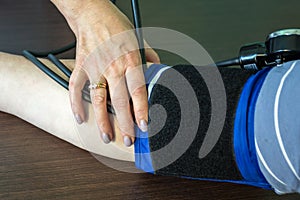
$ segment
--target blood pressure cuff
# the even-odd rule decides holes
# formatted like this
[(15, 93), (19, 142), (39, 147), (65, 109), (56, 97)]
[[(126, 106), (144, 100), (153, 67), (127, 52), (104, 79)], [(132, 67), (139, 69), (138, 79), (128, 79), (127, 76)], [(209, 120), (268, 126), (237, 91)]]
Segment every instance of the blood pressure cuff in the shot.
[(270, 183), (277, 193), (281, 194), (288, 193), (300, 192), (300, 107), (300, 89), (299, 85), (300, 69), (300, 61), (293, 61), (272, 69), (266, 78), (262, 86), (256, 103), (254, 121), (255, 145), (259, 167), (269, 183)]
[[(180, 65), (172, 67), (160, 65), (153, 65), (146, 71), (146, 78), (148, 85), (149, 109), (149, 125), (148, 132), (143, 132), (137, 128), (136, 132), (135, 153), (135, 161), (138, 168), (150, 173), (175, 176), (194, 179), (246, 184), (268, 189), (274, 188), (278, 192), (284, 193), (294, 191), (297, 184), (297, 172), (299, 172), (299, 142), (300, 130), (293, 127), (300, 123), (300, 118), (297, 114), (300, 110), (300, 106), (294, 104), (300, 100), (300, 89), (292, 86), (298, 79), (295, 74), (300, 72), (300, 68), (296, 70), (290, 62), (278, 67), (264, 69), (256, 73), (240, 69), (229, 68), (218, 69), (223, 81), (225, 98), (221, 95), (222, 91), (217, 79), (202, 71), (197, 67)], [(276, 127), (273, 123), (274, 119), (278, 119), (284, 141), (292, 143), (291, 147), (286, 143), (282, 145), (288, 149), (289, 162), (282, 150), (280, 141), (276, 135)], [(221, 106), (226, 108), (224, 116), (221, 112), (216, 112), (213, 107), (222, 108), (217, 103), (223, 102), (216, 98), (220, 98), (224, 101)], [(208, 144), (213, 146), (205, 155), (201, 155), (201, 147)], [(208, 131), (212, 128), (221, 124), (220, 134)], [(288, 179), (292, 181), (293, 189), (287, 189)], [(281, 92), (278, 105), (276, 97), (279, 88)], [(286, 84), (282, 84), (282, 78), (289, 75), (289, 82), (285, 78)], [(217, 88), (214, 92), (210, 84), (215, 82)], [(282, 177), (274, 176), (273, 170), (280, 173)], [(274, 148), (280, 156), (275, 158), (273, 152)], [(288, 178), (284, 178), (285, 168), (289, 173)], [(215, 114), (219, 115), (216, 120), (212, 121)], [(272, 80), (277, 75), (276, 84)], [(274, 104), (279, 107), (274, 112)], [(216, 134), (208, 139), (210, 134)], [(220, 95), (213, 95), (219, 91)], [(285, 182), (285, 187), (281, 186)]]

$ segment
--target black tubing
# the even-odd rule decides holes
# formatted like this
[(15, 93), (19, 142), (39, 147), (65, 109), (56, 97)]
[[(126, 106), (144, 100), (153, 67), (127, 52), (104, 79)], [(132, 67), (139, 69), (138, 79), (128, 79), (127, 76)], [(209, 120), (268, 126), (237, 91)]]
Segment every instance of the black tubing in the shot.
[(23, 53), (24, 56), (32, 62), (41, 70), (47, 75), (63, 87), (68, 90), (68, 82), (62, 78), (53, 71), (46, 66), (33, 55), (30, 51), (24, 50)]
[(135, 29), (135, 32), (137, 39), (139, 47), (140, 54), (142, 62), (143, 71), (145, 72), (147, 68), (147, 62), (145, 54), (144, 43), (143, 35), (141, 27), (142, 27), (141, 22), (140, 11), (139, 7), (138, 0), (131, 0), (131, 4), (133, 16), (133, 20)]

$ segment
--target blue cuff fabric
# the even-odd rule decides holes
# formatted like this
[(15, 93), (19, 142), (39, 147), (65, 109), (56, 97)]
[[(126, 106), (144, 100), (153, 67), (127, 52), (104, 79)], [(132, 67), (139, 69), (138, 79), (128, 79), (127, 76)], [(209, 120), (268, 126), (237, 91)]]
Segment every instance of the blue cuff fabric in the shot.
[(236, 158), (236, 162), (243, 177), (246, 183), (251, 183), (251, 185), (268, 189), (270, 188), (270, 186), (262, 174), (258, 165), (256, 151), (255, 152), (254, 133), (254, 114), (257, 98), (260, 92), (262, 86), (266, 77), (271, 69), (272, 68), (265, 68), (249, 78), (245, 85), (241, 94), (240, 98), (236, 112), (236, 116), (234, 126), (234, 149)]

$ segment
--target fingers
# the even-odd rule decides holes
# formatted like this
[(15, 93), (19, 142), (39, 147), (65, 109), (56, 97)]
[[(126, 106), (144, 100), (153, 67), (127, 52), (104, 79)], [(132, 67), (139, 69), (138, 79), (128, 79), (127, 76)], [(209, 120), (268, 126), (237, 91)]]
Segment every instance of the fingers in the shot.
[(94, 110), (96, 122), (101, 133), (101, 137), (104, 143), (108, 143), (113, 140), (113, 134), (112, 129), (107, 111), (107, 95), (106, 82), (105, 77), (101, 76), (99, 81), (97, 84), (96, 88), (91, 89), (90, 92), (92, 103)]
[(82, 90), (84, 86), (86, 81), (87, 81), (87, 77), (84, 71), (77, 67), (78, 68), (75, 68), (71, 75), (69, 83), (69, 95), (71, 104), (71, 108), (73, 112), (75, 118), (79, 125), (85, 121), (85, 114), (83, 105), (82, 100)]
[(126, 80), (129, 93), (132, 99), (133, 105), (134, 115), (137, 123), (139, 127), (143, 132), (147, 132), (148, 116), (148, 108), (147, 91), (146, 89), (144, 76), (142, 67), (141, 66), (136, 66), (132, 63), (129, 65), (134, 67), (128, 67), (126, 73)]
[(121, 76), (118, 76), (114, 78), (107, 79), (110, 89), (111, 101), (115, 111), (120, 131), (123, 137), (124, 144), (129, 147), (133, 144), (135, 135), (134, 132), (134, 124), (132, 119), (132, 115), (130, 109), (128, 90), (127, 90), (125, 77)]

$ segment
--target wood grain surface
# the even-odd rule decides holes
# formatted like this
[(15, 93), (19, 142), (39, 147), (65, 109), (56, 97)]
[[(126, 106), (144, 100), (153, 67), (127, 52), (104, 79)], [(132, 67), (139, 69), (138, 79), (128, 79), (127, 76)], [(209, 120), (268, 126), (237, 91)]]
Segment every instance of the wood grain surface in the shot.
[[(300, 199), (299, 195), (290, 195), (278, 196), (274, 192), (248, 186), (225, 183), (219, 183), (191, 180), (173, 177), (165, 177), (142, 173), (126, 173), (111, 168), (101, 163), (89, 153), (60, 140), (22, 120), (0, 111), (0, 199), (207, 199), (234, 200), (243, 199), (252, 200), (256, 199), (271, 200), (290, 200)], [(286, 1), (288, 4), (278, 0), (274, 1), (267, 0), (263, 2), (256, 0), (251, 3), (237, 0), (223, 1), (194, 0), (190, 1), (168, 0), (164, 1), (153, 0), (149, 1), (141, 1), (143, 21), (146, 26), (161, 26), (175, 29), (191, 36), (205, 46), (213, 58), (220, 59), (226, 58), (234, 55), (242, 44), (260, 40), (264, 40), (266, 34), (278, 28), (293, 27), (299, 26), (299, 1)], [(0, 0), (0, 51), (20, 54), (22, 49), (43, 50), (56, 48), (74, 41), (74, 37), (63, 18), (48, 0), (14, 0)], [(128, 15), (130, 2), (120, 0), (118, 5)], [(168, 63), (177, 62), (176, 58), (163, 54), (163, 61)], [(74, 51), (62, 56), (66, 57), (74, 57)], [(130, 163), (122, 163), (125, 169)]]

